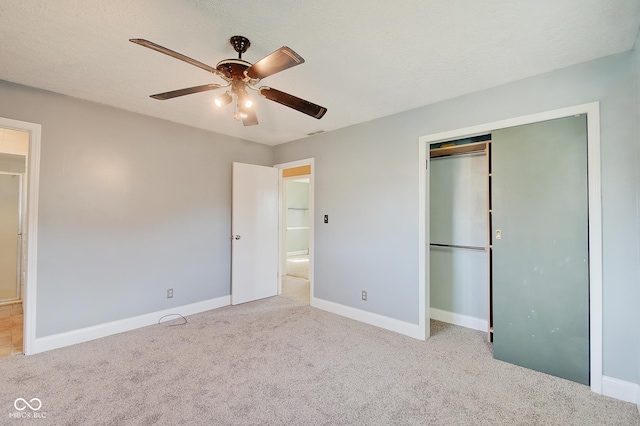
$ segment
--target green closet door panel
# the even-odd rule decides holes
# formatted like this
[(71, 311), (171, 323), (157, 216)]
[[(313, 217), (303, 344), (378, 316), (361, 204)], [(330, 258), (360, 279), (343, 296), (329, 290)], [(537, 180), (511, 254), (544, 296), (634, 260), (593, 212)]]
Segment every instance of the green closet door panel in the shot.
[[(579, 116), (505, 129), (492, 133), (492, 240), (494, 357), (498, 359), (585, 384), (589, 384), (589, 322), (587, 156), (586, 116)], [(496, 239), (497, 230), (502, 238)]]

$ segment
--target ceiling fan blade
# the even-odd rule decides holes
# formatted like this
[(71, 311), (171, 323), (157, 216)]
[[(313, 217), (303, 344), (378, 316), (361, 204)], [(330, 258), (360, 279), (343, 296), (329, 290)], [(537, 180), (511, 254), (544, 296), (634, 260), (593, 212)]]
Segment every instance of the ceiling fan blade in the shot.
[(286, 93), (266, 86), (264, 86), (259, 89), (259, 93), (264, 97), (268, 99), (289, 107), (303, 113), (318, 119), (322, 118), (327, 111), (327, 108), (317, 105), (305, 100)]
[(187, 88), (151, 95), (150, 97), (160, 100), (165, 100), (186, 95), (217, 89), (223, 86), (216, 84), (208, 84), (204, 85)]
[(246, 75), (252, 79), (261, 79), (305, 62), (303, 58), (287, 46), (284, 46), (260, 60), (246, 70)]
[(206, 71), (210, 72), (214, 74), (219, 74), (218, 70), (215, 68), (186, 56), (169, 49), (147, 40), (143, 39), (130, 39), (131, 42), (135, 43), (183, 61), (200, 68)]
[(246, 110), (246, 111), (243, 113), (247, 115), (242, 119), (244, 126), (250, 126), (257, 125), (258, 123), (257, 117), (256, 113), (254, 109)]

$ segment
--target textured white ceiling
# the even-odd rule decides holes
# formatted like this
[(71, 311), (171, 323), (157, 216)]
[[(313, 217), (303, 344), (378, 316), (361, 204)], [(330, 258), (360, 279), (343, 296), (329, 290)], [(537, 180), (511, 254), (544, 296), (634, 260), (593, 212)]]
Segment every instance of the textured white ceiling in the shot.
[[(312, 132), (333, 130), (567, 66), (632, 49), (640, 23), (640, 0), (408, 0), (393, 2), (386, 0), (277, 0), (267, 1), (245, 0), (0, 0), (0, 79), (40, 88), (270, 145), (302, 138)], [(253, 63), (285, 44), (305, 58), (306, 63), (267, 78), (262, 83), (329, 108), (327, 114), (320, 121), (262, 98), (257, 101), (259, 126), (247, 127), (232, 119), (232, 108), (218, 109), (211, 103), (217, 92), (206, 92), (165, 101), (150, 99), (150, 94), (221, 81), (216, 77), (183, 62), (129, 42), (129, 38), (144, 38), (213, 66), (222, 59), (237, 57), (227, 40), (236, 33), (250, 38), (252, 45), (242, 58)]]

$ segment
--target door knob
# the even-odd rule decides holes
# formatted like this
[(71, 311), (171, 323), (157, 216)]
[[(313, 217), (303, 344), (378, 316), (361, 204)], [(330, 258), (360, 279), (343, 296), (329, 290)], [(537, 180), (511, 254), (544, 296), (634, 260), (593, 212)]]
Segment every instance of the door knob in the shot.
[(232, 234), (231, 239), (239, 240), (241, 237), (242, 236), (238, 235), (233, 236)]

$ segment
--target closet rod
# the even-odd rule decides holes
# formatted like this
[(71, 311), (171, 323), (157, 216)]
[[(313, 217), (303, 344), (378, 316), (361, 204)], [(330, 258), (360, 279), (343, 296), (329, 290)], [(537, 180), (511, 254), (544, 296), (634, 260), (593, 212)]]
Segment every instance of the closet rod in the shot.
[(450, 244), (446, 244), (430, 243), (430, 246), (442, 247), (455, 248), (468, 249), (473, 250), (486, 251), (485, 247), (472, 246), (460, 245)]

